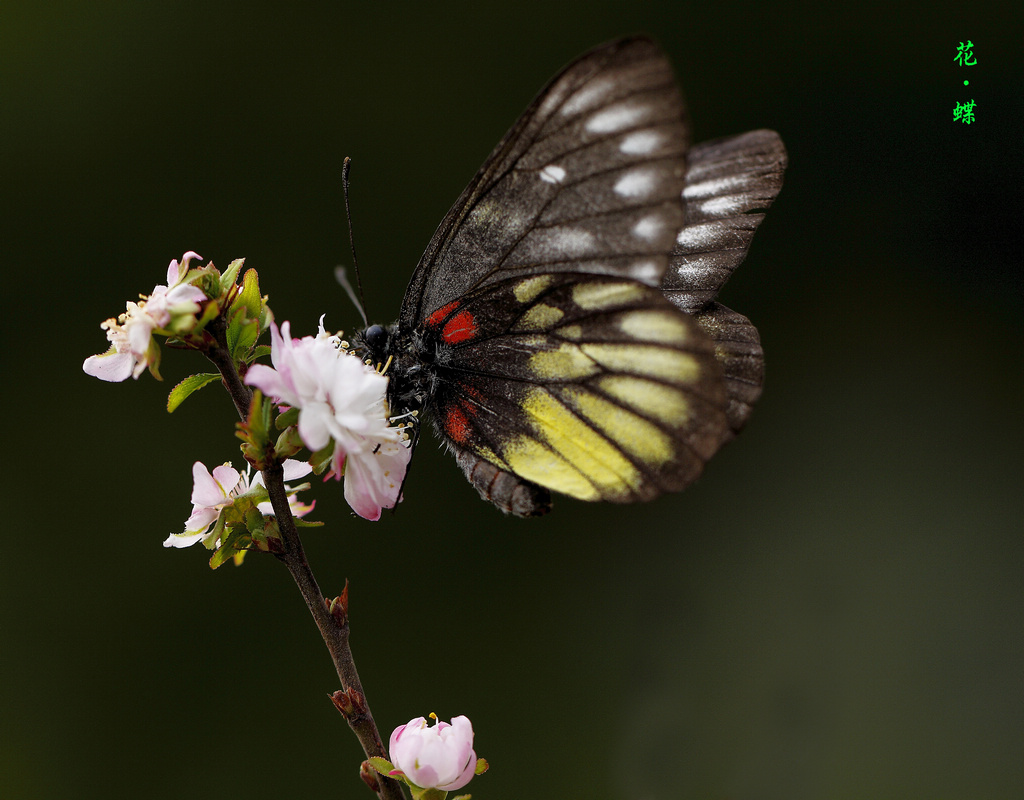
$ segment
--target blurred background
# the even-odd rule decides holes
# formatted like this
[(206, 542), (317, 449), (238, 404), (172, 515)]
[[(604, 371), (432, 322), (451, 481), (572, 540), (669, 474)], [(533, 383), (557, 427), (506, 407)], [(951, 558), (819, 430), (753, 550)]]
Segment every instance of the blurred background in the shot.
[[(509, 520), (478, 499), (451, 459), (429, 442), (420, 448), (402, 506), (375, 525), (350, 517), (337, 484), (314, 487), (324, 527), (305, 535), (310, 560), (326, 594), (350, 581), (353, 649), (382, 733), (420, 714), (470, 715), (492, 771), (469, 787), (479, 800), (558, 797), (622, 800), (905, 797), (1010, 798), (1024, 788), (1024, 544), (1022, 540), (1022, 7), (1009, 4), (799, 4), (663, 2), (371, 4), (164, 2), (6, 3), (0, 7), (0, 162), (3, 178), (3, 372), (9, 395), (3, 489), (6, 545), (0, 553), (0, 796), (7, 798), (364, 798), (357, 743), (326, 697), (337, 685), (330, 660), (285, 569), (268, 557), (210, 572), (204, 550), (165, 551), (160, 542), (189, 516), (190, 464), (239, 460), (227, 395), (210, 387), (169, 417), (162, 407), (169, 388), (202, 365), (190, 354), (168, 353), (161, 385), (148, 376), (114, 386), (84, 376), (81, 361), (107, 346), (98, 324), (164, 279), (167, 262), (192, 248), (222, 267), (238, 256), (257, 269), (276, 315), (301, 336), (326, 312), (328, 327), (352, 329), (359, 321), (331, 272), (349, 259), (340, 178), (342, 157), (353, 156), (353, 217), (371, 317), (392, 321), (415, 263), (438, 222), (498, 139), (551, 74), (590, 46), (629, 32), (651, 32), (673, 57), (699, 141), (766, 126), (780, 132), (791, 154), (785, 187), (721, 299), (759, 325), (767, 354), (767, 388), (749, 427), (687, 492), (640, 507), (593, 506), (559, 497), (553, 514), (532, 522)], [(974, 99), (976, 123), (953, 123), (953, 108)], [(957, 44), (971, 39), (977, 66), (955, 64)]]

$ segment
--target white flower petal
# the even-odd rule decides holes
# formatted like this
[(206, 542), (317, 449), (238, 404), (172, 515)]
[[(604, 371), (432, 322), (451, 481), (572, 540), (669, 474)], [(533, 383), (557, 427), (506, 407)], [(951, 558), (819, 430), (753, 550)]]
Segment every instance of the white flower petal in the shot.
[(308, 462), (302, 461), (295, 459), (286, 459), (283, 464), (284, 480), (293, 480), (304, 477), (312, 472), (313, 468)]
[(178, 548), (183, 548), (188, 547), (202, 540), (206, 532), (204, 529), (203, 531), (196, 533), (170, 534), (167, 539), (163, 542), (163, 547)]
[(112, 347), (108, 352), (88, 357), (83, 364), (83, 371), (91, 376), (110, 382), (121, 382), (131, 376), (136, 365), (136, 357), (130, 352), (118, 352)]

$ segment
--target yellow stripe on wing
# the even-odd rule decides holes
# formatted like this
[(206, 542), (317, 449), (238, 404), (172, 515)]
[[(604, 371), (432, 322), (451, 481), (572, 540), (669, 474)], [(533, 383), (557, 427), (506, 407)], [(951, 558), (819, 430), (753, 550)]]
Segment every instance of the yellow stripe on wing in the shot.
[(629, 500), (643, 481), (643, 475), (614, 444), (543, 389), (535, 387), (525, 396), (522, 407), (536, 433), (536, 439), (521, 435), (503, 448), (503, 456), (515, 473), (533, 482), (584, 500)]
[(667, 426), (676, 427), (682, 426), (689, 418), (691, 413), (690, 405), (684, 393), (675, 387), (629, 375), (604, 375), (596, 380), (596, 386), (620, 403), (657, 420)]
[(623, 408), (619, 405), (595, 394), (584, 387), (576, 386), (567, 388), (560, 393), (574, 408), (622, 449), (654, 470), (674, 458), (676, 449), (672, 439), (666, 432), (648, 420)]

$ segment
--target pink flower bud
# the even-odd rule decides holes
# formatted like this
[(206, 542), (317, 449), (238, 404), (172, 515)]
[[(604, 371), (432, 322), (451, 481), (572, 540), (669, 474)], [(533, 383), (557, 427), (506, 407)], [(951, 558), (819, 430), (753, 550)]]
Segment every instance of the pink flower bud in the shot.
[(392, 762), (413, 783), (420, 787), (451, 791), (465, 786), (475, 774), (477, 758), (473, 748), (473, 732), (470, 720), (464, 716), (453, 717), (451, 724), (439, 721), (433, 726), (429, 726), (423, 716), (395, 729), (390, 738), (389, 748)]

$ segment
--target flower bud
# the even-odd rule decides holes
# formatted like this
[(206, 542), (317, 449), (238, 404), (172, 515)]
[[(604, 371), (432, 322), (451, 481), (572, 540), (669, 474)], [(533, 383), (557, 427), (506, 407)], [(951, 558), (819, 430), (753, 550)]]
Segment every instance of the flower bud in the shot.
[(457, 716), (449, 723), (439, 721), (433, 726), (429, 726), (423, 716), (395, 729), (390, 738), (389, 748), (392, 761), (397, 770), (401, 770), (409, 781), (420, 787), (451, 791), (465, 786), (475, 774), (477, 758), (473, 748), (473, 730), (470, 720), (464, 716)]

